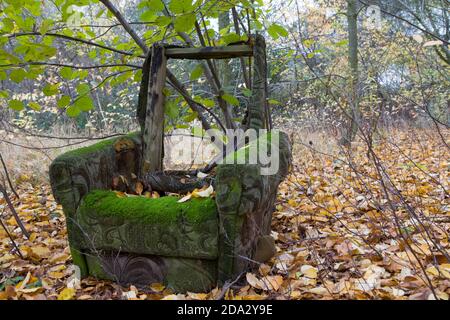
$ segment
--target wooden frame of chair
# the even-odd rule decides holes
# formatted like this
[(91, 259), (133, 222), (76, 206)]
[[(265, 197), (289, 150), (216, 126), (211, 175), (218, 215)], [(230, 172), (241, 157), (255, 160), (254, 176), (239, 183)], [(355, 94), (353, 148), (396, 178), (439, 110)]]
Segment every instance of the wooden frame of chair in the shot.
[(143, 162), (142, 169), (143, 173), (163, 171), (163, 143), (164, 121), (164, 95), (163, 91), (166, 79), (167, 59), (190, 59), (194, 60), (213, 59), (227, 59), (241, 57), (253, 57), (252, 84), (252, 95), (249, 103), (247, 120), (245, 129), (271, 129), (271, 120), (267, 96), (267, 75), (266, 46), (264, 38), (260, 35), (253, 35), (247, 44), (240, 44), (218, 47), (186, 48), (171, 47), (158, 43), (153, 45), (146, 63), (150, 63), (144, 70), (149, 69), (148, 86), (146, 93), (145, 88), (141, 88), (140, 99), (142, 94), (147, 94), (146, 100), (145, 112), (138, 111), (138, 116), (142, 127), (143, 145)]

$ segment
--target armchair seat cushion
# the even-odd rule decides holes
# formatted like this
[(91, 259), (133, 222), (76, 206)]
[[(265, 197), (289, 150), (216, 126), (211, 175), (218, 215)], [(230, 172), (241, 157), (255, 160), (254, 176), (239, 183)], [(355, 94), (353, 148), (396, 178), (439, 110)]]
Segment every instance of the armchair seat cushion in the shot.
[(111, 250), (139, 254), (202, 259), (218, 259), (218, 215), (215, 200), (211, 198), (194, 198), (182, 203), (178, 203), (179, 197), (167, 196), (152, 199), (139, 196), (119, 196), (116, 192), (104, 190), (93, 190), (83, 197), (74, 219), (72, 234), (81, 250), (91, 252), (98, 252)]

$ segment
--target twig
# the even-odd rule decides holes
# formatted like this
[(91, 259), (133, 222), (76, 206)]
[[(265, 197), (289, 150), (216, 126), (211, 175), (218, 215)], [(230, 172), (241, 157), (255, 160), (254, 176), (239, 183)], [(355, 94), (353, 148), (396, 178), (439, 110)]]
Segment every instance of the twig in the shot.
[(237, 282), (241, 278), (244, 273), (245, 272), (241, 272), (233, 281), (226, 281), (224, 284), (220, 293), (216, 298), (216, 300), (222, 300), (224, 297), (229, 288)]
[(0, 223), (10, 239), (14, 247), (21, 258), (24, 259), (24, 257), (21, 252), (19, 248), (13, 238), (6, 226), (4, 224), (1, 218), (0, 219)]
[(8, 206), (10, 209), (17, 223), (22, 231), (23, 234), (29, 239), (30, 236), (28, 232), (24, 226), (14, 207), (6, 191), (6, 190), (2, 184), (0, 184), (0, 191), (3, 195), (6, 201)]
[[(12, 34), (5, 36), (11, 39), (26, 36), (40, 36), (47, 37), (45, 36), (55, 37), (71, 41), (79, 42), (85, 44), (101, 48), (110, 51), (124, 55), (130, 56), (134, 56), (133, 52), (128, 52), (121, 50), (109, 47), (98, 43), (82, 39), (65, 35), (61, 34), (53, 33), (47, 33), (43, 35), (42, 35), (38, 32), (24, 32), (22, 33), (18, 33)], [(138, 56), (136, 57), (144, 58), (146, 58), (142, 56)]]
[(0, 152), (0, 160), (2, 164), (8, 184), (11, 190), (17, 198), (17, 199), (21, 199), (20, 198), (18, 194), (15, 190), (12, 184), (6, 165), (2, 156)]
[(48, 62), (36, 61), (34, 62), (30, 62), (15, 64), (4, 64), (0, 65), (0, 68), (7, 67), (22, 67), (30, 65), (43, 65), (57, 67), (66, 67), (74, 69), (86, 70), (93, 69), (103, 68), (120, 67), (129, 67), (137, 69), (141, 69), (141, 66), (132, 64), (128, 64), (124, 63), (120, 64), (114, 64), (92, 65), (91, 66), (73, 65)]

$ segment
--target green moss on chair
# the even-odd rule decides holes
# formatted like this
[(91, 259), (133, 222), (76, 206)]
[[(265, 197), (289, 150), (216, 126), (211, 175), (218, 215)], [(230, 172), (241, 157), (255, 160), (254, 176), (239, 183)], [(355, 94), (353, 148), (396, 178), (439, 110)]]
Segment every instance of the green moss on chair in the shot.
[(55, 161), (73, 160), (79, 157), (83, 157), (87, 155), (91, 155), (96, 152), (101, 152), (110, 149), (112, 150), (114, 143), (120, 139), (126, 138), (135, 139), (139, 136), (139, 133), (135, 132), (126, 135), (115, 138), (104, 140), (89, 146), (84, 147), (72, 150), (65, 153), (56, 158)]
[(102, 250), (113, 250), (118, 248), (122, 251), (143, 254), (158, 254), (168, 256), (176, 256), (190, 258), (217, 259), (218, 223), (217, 210), (215, 200), (211, 198), (195, 198), (182, 203), (178, 203), (179, 197), (169, 196), (153, 199), (138, 196), (120, 197), (114, 192), (103, 190), (93, 190), (83, 198), (77, 212), (72, 234), (76, 234), (80, 247), (91, 252)]
[(188, 201), (180, 203), (177, 201), (181, 198), (174, 196), (167, 196), (159, 198), (148, 198), (140, 196), (129, 196), (120, 197), (114, 192), (106, 190), (94, 190), (85, 196), (80, 211), (81, 215), (88, 214), (89, 210), (95, 210), (98, 217), (120, 217), (125, 219), (138, 220), (141, 224), (151, 223), (174, 224), (182, 213), (186, 218), (188, 222), (198, 224), (212, 219), (216, 219), (216, 205), (214, 199), (210, 198), (193, 198)]
[[(133, 158), (122, 161), (118, 154), (116, 142), (124, 137), (115, 138), (66, 153), (56, 158), (50, 169), (52, 188), (56, 199), (62, 204), (66, 216), (69, 238), (74, 264), (79, 265), (82, 276), (90, 275), (123, 283), (130, 283), (146, 286), (153, 282), (162, 282), (176, 290), (205, 291), (236, 276), (249, 267), (248, 257), (252, 259), (259, 237), (270, 233), (270, 220), (278, 184), (287, 173), (290, 151), (287, 135), (281, 135), (280, 146), (280, 172), (272, 177), (260, 175), (258, 164), (219, 164), (216, 170), (215, 183), (216, 198), (195, 198), (179, 204), (179, 197), (167, 196), (156, 199), (133, 196), (121, 197), (111, 190), (112, 178), (123, 174), (130, 175), (137, 170), (131, 163), (139, 163), (142, 142), (136, 134), (129, 134), (129, 138), (134, 142)], [(244, 147), (231, 156), (247, 160), (249, 147)], [(259, 140), (263, 143), (272, 139), (272, 135), (260, 135)]]

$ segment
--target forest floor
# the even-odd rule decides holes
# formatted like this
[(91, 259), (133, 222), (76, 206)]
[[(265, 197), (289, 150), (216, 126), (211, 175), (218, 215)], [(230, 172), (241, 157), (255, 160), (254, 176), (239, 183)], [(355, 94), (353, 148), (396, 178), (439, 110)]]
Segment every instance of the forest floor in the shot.
[[(243, 275), (240, 282), (225, 290), (218, 288), (206, 293), (176, 293), (160, 284), (153, 284), (146, 290), (139, 290), (132, 286), (122, 287), (112, 282), (87, 278), (80, 281), (73, 277), (64, 216), (61, 207), (55, 203), (48, 182), (36, 178), (32, 168), (21, 167), (11, 159), (6, 164), (15, 171), (14, 182), (21, 199), (12, 197), (16, 210), (31, 235), (29, 239), (23, 237), (3, 198), (0, 198), (0, 213), (2, 219), (21, 251), (23, 258), (19, 257), (4, 229), (0, 228), (0, 299), (214, 299), (218, 297), (231, 299), (449, 299), (450, 291), (449, 233), (450, 229), (450, 199), (448, 194), (450, 177), (449, 137), (439, 135), (430, 130), (389, 132), (389, 138), (374, 140), (372, 155), (363, 142), (355, 143), (350, 153), (329, 144), (330, 138), (326, 135), (294, 137), (294, 165), (288, 179), (280, 186), (276, 210), (273, 215), (272, 235), (276, 240), (278, 254), (268, 262)], [(373, 161), (373, 153), (381, 160)], [(43, 162), (35, 157), (42, 168)]]

